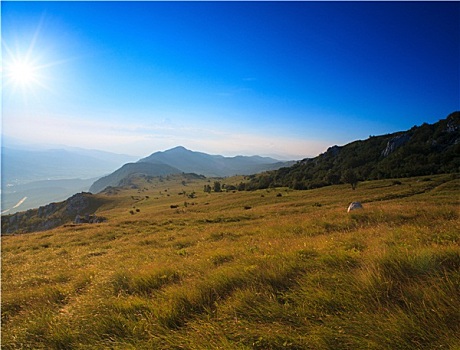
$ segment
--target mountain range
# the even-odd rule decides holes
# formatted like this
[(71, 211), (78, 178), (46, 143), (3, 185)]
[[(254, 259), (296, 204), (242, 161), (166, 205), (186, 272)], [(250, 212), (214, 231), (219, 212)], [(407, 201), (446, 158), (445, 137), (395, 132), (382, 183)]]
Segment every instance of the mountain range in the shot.
[[(216, 156), (188, 150), (183, 147), (178, 147), (162, 152), (157, 152), (134, 163), (127, 163), (112, 173), (94, 182), (90, 189), (94, 193), (101, 192), (109, 186), (123, 186), (138, 181), (137, 175), (143, 175), (157, 177), (176, 174), (187, 177), (187, 173), (200, 174), (210, 176), (229, 176), (235, 174), (250, 174), (244, 183), (240, 183), (237, 190), (251, 190), (282, 186), (290, 187), (294, 189), (310, 189), (335, 184), (349, 182), (344, 174), (353, 172), (356, 181), (431, 175), (437, 174), (460, 173), (460, 112), (455, 112), (436, 123), (415, 126), (409, 130), (378, 136), (373, 136), (366, 140), (355, 141), (343, 146), (332, 146), (325, 152), (314, 158), (305, 159), (294, 163), (290, 162), (284, 163), (271, 158), (257, 157), (230, 157)], [(51, 228), (69, 221), (82, 213), (93, 213), (103, 200), (109, 200), (105, 194), (96, 196), (89, 193), (82, 193), (73, 196), (60, 203), (52, 203), (37, 209), (20, 212), (9, 211), (8, 215), (2, 216), (2, 227), (9, 232), (20, 230), (27, 232)], [(27, 191), (19, 194), (32, 193), (35, 187), (39, 185), (51, 192), (48, 182), (39, 182), (35, 184), (23, 185)], [(64, 187), (69, 185), (64, 179), (59, 184)], [(395, 180), (393, 184), (401, 184)], [(428, 176), (424, 180), (431, 180)]]
[[(282, 186), (290, 187), (294, 189), (307, 189), (348, 182), (344, 174), (353, 173), (353, 177), (358, 181), (388, 178), (397, 178), (445, 173), (460, 173), (460, 112), (455, 112), (433, 124), (425, 124), (407, 130), (379, 136), (372, 136), (365, 140), (358, 140), (342, 146), (333, 146), (319, 156), (298, 161), (282, 162), (272, 158), (256, 156), (248, 157), (243, 156), (227, 157), (192, 151), (180, 146), (161, 152), (156, 152), (135, 162), (130, 156), (108, 154), (104, 152), (86, 151), (74, 152), (63, 150), (34, 151), (3, 148), (2, 171), (2, 212), (11, 214), (18, 211), (33, 208), (51, 202), (63, 200), (74, 193), (88, 190), (93, 193), (99, 193), (109, 186), (115, 187), (129, 183), (129, 178), (139, 174), (150, 176), (163, 176), (171, 174), (193, 173), (210, 177), (225, 177), (235, 175), (250, 175), (243, 187), (248, 190)], [(96, 179), (103, 173), (110, 174)], [(75, 178), (87, 176), (85, 180)], [(91, 175), (96, 178), (88, 179)]]
[(163, 176), (171, 174), (186, 173), (194, 173), (208, 177), (225, 177), (235, 175), (248, 175), (258, 173), (264, 171), (278, 169), (284, 166), (289, 166), (295, 163), (294, 161), (283, 162), (269, 157), (253, 156), (246, 156), (226, 157), (219, 155), (213, 155), (189, 150), (181, 146), (179, 146), (168, 150), (156, 152), (147, 157), (140, 159), (138, 162), (125, 164), (114, 172), (97, 180), (90, 188), (90, 192), (97, 193), (109, 186), (117, 187), (126, 177), (136, 174), (142, 174), (150, 176)]
[(150, 176), (158, 176), (177, 173), (194, 173), (212, 177), (222, 177), (236, 175), (250, 175), (250, 179), (245, 188), (250, 190), (271, 187), (285, 186), (295, 189), (310, 189), (338, 183), (349, 182), (351, 177), (355, 181), (416, 176), (444, 173), (460, 173), (460, 112), (456, 111), (434, 124), (425, 123), (407, 130), (379, 136), (372, 136), (365, 140), (358, 140), (342, 146), (332, 146), (323, 154), (296, 162), (280, 162), (271, 158), (255, 156), (251, 157), (240, 156), (231, 158), (190, 151), (183, 147), (178, 147), (162, 152), (157, 152), (135, 163), (127, 164), (113, 173), (96, 181), (90, 188), (91, 192), (98, 193), (108, 186), (117, 186), (127, 176), (138, 173), (143, 173)]

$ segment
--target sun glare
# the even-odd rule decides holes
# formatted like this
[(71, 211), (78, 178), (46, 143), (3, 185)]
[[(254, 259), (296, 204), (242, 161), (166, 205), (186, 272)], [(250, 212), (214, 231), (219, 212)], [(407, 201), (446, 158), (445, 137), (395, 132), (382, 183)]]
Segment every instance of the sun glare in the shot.
[(16, 61), (11, 64), (7, 69), (6, 76), (14, 85), (24, 87), (30, 86), (34, 84), (39, 82), (38, 67), (32, 63), (24, 61)]
[(18, 41), (14, 40), (9, 42), (2, 37), (3, 63), (2, 71), (3, 89), (10, 92), (14, 95), (20, 92), (23, 96), (28, 95), (36, 96), (42, 87), (49, 91), (50, 89), (47, 83), (50, 80), (47, 74), (47, 68), (58, 63), (47, 62), (42, 50), (36, 50), (39, 41), (40, 31), (43, 20), (42, 18), (36, 29), (32, 34), (30, 42), (27, 46), (27, 40)]
[(47, 66), (38, 63), (38, 59), (31, 59), (28, 54), (23, 57), (19, 54), (14, 55), (10, 53), (4, 63), (3, 71), (4, 85), (4, 89), (11, 87), (12, 89), (10, 90), (13, 94), (21, 91), (24, 94), (35, 94), (39, 90), (36, 88), (44, 88), (49, 89), (46, 83), (47, 77), (43, 74)]

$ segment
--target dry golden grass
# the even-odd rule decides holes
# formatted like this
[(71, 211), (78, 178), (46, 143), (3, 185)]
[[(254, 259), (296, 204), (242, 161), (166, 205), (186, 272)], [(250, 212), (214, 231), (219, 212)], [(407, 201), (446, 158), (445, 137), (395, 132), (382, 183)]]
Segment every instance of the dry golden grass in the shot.
[[(459, 180), (452, 176), (434, 176), (429, 179), (401, 179), (401, 186), (390, 180), (361, 183), (355, 191), (347, 186), (336, 186), (308, 191), (277, 189), (249, 192), (203, 193), (207, 180), (185, 180), (177, 176), (166, 180), (140, 181), (137, 188), (106, 196), (111, 199), (97, 213), (108, 218), (106, 223), (62, 227), (45, 232), (2, 237), (2, 348), (7, 349), (454, 349), (460, 348), (460, 269)], [(348, 214), (345, 209), (354, 199), (363, 202), (364, 210)], [(228, 184), (241, 182), (240, 178), (222, 180)]]

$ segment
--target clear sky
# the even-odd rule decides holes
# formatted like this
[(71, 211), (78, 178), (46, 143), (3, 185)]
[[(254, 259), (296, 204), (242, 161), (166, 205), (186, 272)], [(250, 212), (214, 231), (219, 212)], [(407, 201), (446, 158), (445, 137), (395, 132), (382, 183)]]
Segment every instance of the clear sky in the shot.
[(2, 90), (2, 133), (5, 140), (13, 139), (31, 143), (62, 144), (144, 156), (179, 145), (213, 154), (277, 155), (298, 159), (319, 154), (330, 146), (368, 137), (407, 129), (425, 122), (432, 123), (459, 109), (460, 87), (460, 2), (6, 2), (1, 2), (3, 75)]

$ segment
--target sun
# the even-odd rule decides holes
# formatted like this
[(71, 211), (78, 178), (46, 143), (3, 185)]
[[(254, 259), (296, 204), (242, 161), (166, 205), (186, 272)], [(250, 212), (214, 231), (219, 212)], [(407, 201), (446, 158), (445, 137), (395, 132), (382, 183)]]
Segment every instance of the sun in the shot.
[[(16, 36), (15, 40), (9, 40), (2, 37), (2, 46), (3, 60), (1, 70), (2, 76), (3, 90), (7, 91), (13, 95), (20, 93), (24, 96), (27, 95), (38, 95), (42, 88), (50, 90), (48, 83), (50, 81), (49, 72), (49, 68), (57, 64), (57, 62), (52, 62), (47, 59), (40, 35), (43, 19), (43, 17), (34, 32), (33, 31), (29, 44), (27, 38)], [(38, 46), (41, 49), (37, 50)], [(24, 40), (17, 40), (21, 38)]]
[(32, 62), (24, 60), (14, 60), (9, 66), (5, 67), (5, 76), (9, 82), (18, 87), (30, 87), (33, 85), (40, 84), (39, 67)]
[(23, 55), (19, 54), (14, 55), (10, 53), (5, 59), (3, 69), (2, 68), (4, 86), (5, 90), (9, 90), (13, 93), (21, 92), (24, 94), (34, 94), (38, 92), (40, 88), (50, 89), (49, 88), (46, 83), (48, 77), (44, 74), (48, 65), (45, 65), (39, 62), (38, 57), (32, 58), (30, 54)]

